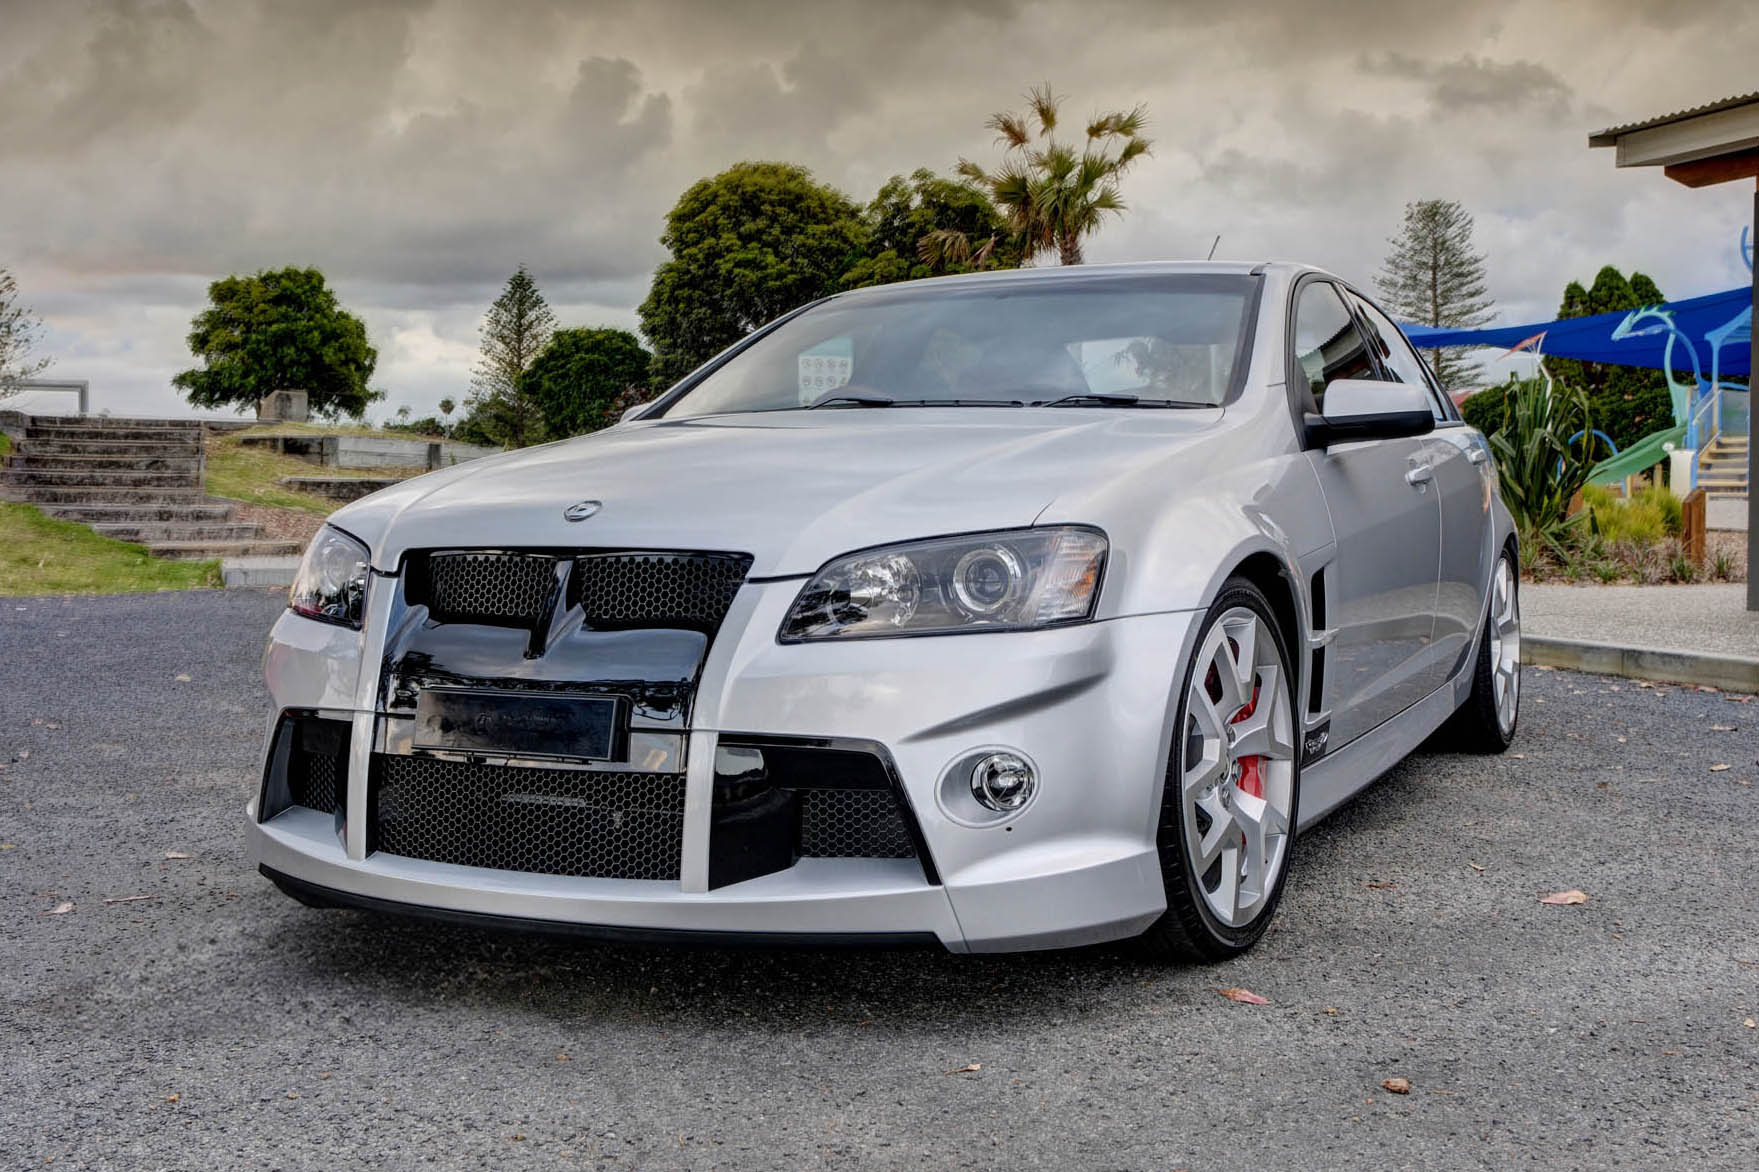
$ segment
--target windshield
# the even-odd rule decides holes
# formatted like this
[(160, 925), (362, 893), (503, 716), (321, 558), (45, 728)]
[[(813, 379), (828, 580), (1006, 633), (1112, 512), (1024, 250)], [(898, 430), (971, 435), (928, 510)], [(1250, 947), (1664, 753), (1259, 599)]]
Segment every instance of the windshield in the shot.
[(1158, 275), (970, 283), (927, 283), (827, 302), (785, 322), (709, 374), (661, 413), (669, 418), (838, 406), (1000, 406), (1004, 405), (1217, 406), (1227, 400), (1236, 371), (1244, 368), (1256, 279), (1246, 275)]

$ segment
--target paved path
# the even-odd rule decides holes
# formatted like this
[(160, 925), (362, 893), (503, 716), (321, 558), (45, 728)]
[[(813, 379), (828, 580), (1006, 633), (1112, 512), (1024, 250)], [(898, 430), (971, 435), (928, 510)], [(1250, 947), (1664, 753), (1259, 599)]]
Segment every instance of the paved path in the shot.
[(1621, 646), (1645, 647), (1759, 659), (1759, 614), (1745, 610), (1746, 584), (1722, 584), (1636, 586), (1626, 585), (1600, 586), (1528, 583), (1521, 587), (1523, 630), (1536, 634)]
[[(1300, 841), (1281, 918), (1254, 954), (1214, 968), (1155, 968), (1120, 950), (967, 959), (932, 953), (719, 952), (578, 946), (302, 908), (252, 873), (241, 849), (240, 810), (252, 786), (267, 700), (258, 680), (263, 633), (283, 603), (271, 593), (235, 592), (0, 603), (0, 1018), (7, 1076), (0, 1117), (5, 1167), (208, 1168), (880, 1168), (1135, 1169), (1750, 1168), (1759, 1140), (1759, 975), (1758, 702), (1557, 672), (1529, 671), (1522, 728), (1512, 756), (1418, 756)], [(1539, 895), (1573, 887), (1590, 893), (1583, 907), (1542, 907)], [(1272, 1004), (1235, 1005), (1212, 990), (1249, 987)], [(1406, 1097), (1380, 1088), (1394, 1076), (1412, 1080)]]

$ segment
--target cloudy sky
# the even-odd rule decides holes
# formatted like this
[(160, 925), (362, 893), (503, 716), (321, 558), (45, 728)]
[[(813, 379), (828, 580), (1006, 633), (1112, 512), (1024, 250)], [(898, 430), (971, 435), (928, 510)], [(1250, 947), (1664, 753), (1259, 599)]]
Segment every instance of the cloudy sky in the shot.
[(0, 0), (0, 260), (47, 323), (54, 376), (91, 379), (95, 404), (119, 413), (176, 414), (184, 409), (168, 378), (190, 362), (183, 338), (212, 278), (291, 263), (321, 266), (381, 350), (375, 384), (420, 414), (467, 389), (481, 313), (517, 263), (529, 265), (564, 324), (632, 324), (656, 262), (662, 215), (688, 183), (743, 158), (795, 160), (863, 201), (891, 173), (996, 157), (984, 119), (1037, 81), (1052, 81), (1074, 114), (1146, 102), (1156, 148), (1125, 186), (1132, 210), (1093, 241), (1090, 261), (1201, 257), (1220, 234), (1220, 259), (1303, 259), (1368, 282), (1408, 199), (1457, 197), (1473, 212), (1502, 322), (1549, 318), (1564, 283), (1609, 262), (1650, 272), (1671, 297), (1707, 292), (1745, 281), (1734, 243), (1753, 206), (1748, 185), (1688, 191), (1649, 171), (1615, 172), (1611, 152), (1586, 149), (1588, 132), (1751, 89), (1759, 10), (1750, 0), (1423, 0), (1085, 0), (1075, 3), (1004, 0), (377, 0)]

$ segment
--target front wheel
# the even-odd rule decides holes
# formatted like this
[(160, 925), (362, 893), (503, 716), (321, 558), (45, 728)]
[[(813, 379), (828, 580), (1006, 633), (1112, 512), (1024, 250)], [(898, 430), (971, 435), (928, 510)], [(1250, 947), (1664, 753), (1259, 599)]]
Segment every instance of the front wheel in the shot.
[(1218, 961), (1245, 951), (1265, 932), (1280, 899), (1294, 837), (1299, 767), (1296, 751), (1294, 689), (1287, 650), (1265, 595), (1250, 581), (1230, 578), (1207, 613), (1196, 640), (1196, 653), (1187, 667), (1164, 784), (1158, 839), (1168, 909), (1144, 934), (1143, 943), (1152, 953), (1171, 959)]
[(1472, 689), (1466, 701), (1450, 720), (1448, 740), (1454, 748), (1467, 753), (1497, 754), (1506, 750), (1512, 742), (1518, 721), (1521, 675), (1521, 642), (1518, 579), (1513, 554), (1505, 550), (1499, 558), (1492, 581), (1486, 622), (1477, 653)]

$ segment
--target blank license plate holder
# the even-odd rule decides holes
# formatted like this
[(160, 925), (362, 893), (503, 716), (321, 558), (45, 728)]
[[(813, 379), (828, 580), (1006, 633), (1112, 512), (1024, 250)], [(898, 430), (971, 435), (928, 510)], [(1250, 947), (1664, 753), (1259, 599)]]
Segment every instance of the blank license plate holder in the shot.
[(418, 695), (412, 747), (455, 752), (475, 752), (531, 757), (613, 760), (621, 729), (622, 702), (617, 698), (522, 692), (452, 689), (425, 689)]

